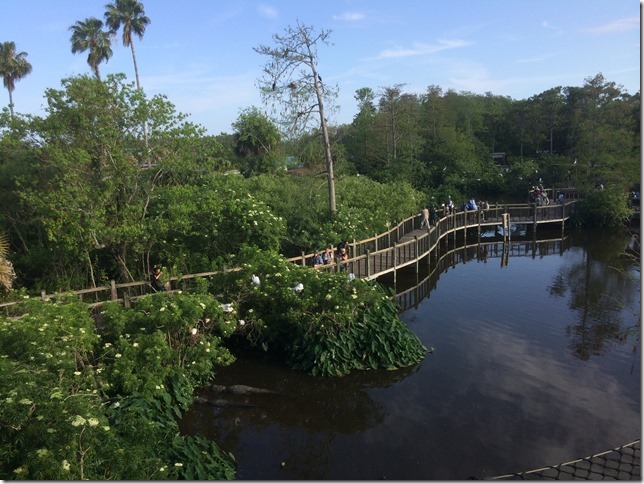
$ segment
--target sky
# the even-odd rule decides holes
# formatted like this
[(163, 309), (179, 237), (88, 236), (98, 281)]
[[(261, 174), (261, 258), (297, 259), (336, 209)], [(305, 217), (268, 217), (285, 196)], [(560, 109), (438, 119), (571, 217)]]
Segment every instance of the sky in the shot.
[[(583, 86), (584, 80), (600, 73), (632, 95), (640, 90), (641, 45), (640, 16), (641, 4), (635, 0), (390, 0), (327, 0), (315, 2), (304, 0), (139, 0), (151, 21), (142, 39), (134, 38), (141, 85), (148, 97), (163, 93), (180, 113), (188, 114), (188, 120), (204, 127), (211, 136), (234, 131), (231, 125), (243, 110), (254, 106), (264, 110), (257, 84), (268, 58), (252, 50), (261, 45), (274, 46), (273, 36), (300, 21), (318, 31), (329, 30), (331, 45), (318, 48), (318, 70), (325, 83), (338, 86), (340, 110), (329, 120), (332, 124), (350, 123), (357, 113), (356, 90), (368, 86), (377, 94), (384, 88), (402, 85), (402, 93), (424, 94), (431, 85), (460, 92), (506, 96), (519, 101), (558, 86)], [(104, 20), (105, 7), (112, 0), (0, 0), (0, 42), (13, 41), (34, 68), (31, 74), (18, 82), (12, 96), (17, 113), (45, 116), (44, 92), (49, 88), (60, 89), (62, 79), (90, 73), (86, 53), (72, 54), (69, 27), (92, 16)], [(120, 34), (113, 44), (113, 57), (100, 65), (101, 75), (124, 72), (129, 82), (136, 82), (130, 49), (122, 45)], [(0, 109), (9, 105), (7, 88), (0, 90)]]

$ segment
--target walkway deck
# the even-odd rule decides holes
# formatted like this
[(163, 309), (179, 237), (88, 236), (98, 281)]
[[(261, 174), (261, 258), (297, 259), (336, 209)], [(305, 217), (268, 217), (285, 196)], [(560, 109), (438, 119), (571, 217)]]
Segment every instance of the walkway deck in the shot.
[[(404, 267), (419, 263), (431, 253), (438, 250), (441, 240), (450, 235), (462, 232), (476, 231), (478, 236), (487, 229), (495, 230), (503, 224), (503, 215), (508, 214), (510, 225), (526, 224), (536, 228), (539, 224), (561, 224), (562, 228), (574, 211), (575, 201), (570, 201), (562, 205), (539, 207), (524, 205), (499, 205), (482, 212), (459, 212), (441, 217), (436, 225), (421, 230), (422, 215), (418, 214), (405, 220), (389, 231), (369, 239), (351, 244), (351, 257), (347, 263), (347, 271), (353, 273), (356, 277), (371, 280)], [(303, 265), (310, 265), (313, 254), (304, 254), (300, 257), (288, 259)], [(320, 270), (339, 271), (338, 265), (320, 267)]]
[[(575, 203), (575, 194), (571, 192), (565, 204), (542, 207), (535, 207), (527, 204), (505, 205), (496, 205), (485, 211), (463, 212), (447, 215), (442, 214), (437, 224), (429, 229), (420, 229), (422, 218), (421, 214), (414, 215), (404, 220), (388, 231), (367, 239), (352, 243), (350, 251), (352, 258), (347, 261), (347, 271), (353, 273), (356, 277), (371, 280), (413, 264), (418, 264), (430, 254), (438, 249), (441, 241), (447, 236), (461, 232), (476, 230), (479, 234), (487, 228), (495, 228), (503, 223), (503, 214), (508, 214), (510, 224), (530, 224), (535, 227), (540, 224), (564, 224), (574, 211)], [(111, 284), (72, 292), (77, 295), (91, 307), (99, 306), (106, 301), (116, 301), (128, 305), (130, 301), (149, 293), (151, 290), (146, 280), (119, 284), (112, 280)], [(172, 290), (185, 288), (187, 283), (193, 279), (215, 275), (222, 271), (212, 271), (169, 278)], [(288, 261), (305, 266), (312, 266), (313, 253), (303, 254), (299, 257), (292, 257)], [(336, 272), (341, 268), (336, 263), (319, 269)], [(43, 291), (40, 296), (43, 300), (56, 298), (56, 294), (47, 294)], [(17, 302), (0, 303), (0, 308), (6, 310)], [(233, 268), (223, 271), (237, 270)]]

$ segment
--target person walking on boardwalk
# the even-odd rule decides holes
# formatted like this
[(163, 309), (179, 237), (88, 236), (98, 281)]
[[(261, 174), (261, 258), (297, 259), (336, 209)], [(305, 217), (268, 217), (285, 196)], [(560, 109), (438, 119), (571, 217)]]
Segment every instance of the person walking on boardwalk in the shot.
[(438, 218), (437, 211), (434, 205), (433, 204), (430, 208), (430, 225), (432, 226), (436, 226), (437, 224)]
[(430, 212), (427, 206), (424, 206), (422, 210), (422, 218), (420, 226), (420, 229), (427, 228), (429, 228), (430, 220)]

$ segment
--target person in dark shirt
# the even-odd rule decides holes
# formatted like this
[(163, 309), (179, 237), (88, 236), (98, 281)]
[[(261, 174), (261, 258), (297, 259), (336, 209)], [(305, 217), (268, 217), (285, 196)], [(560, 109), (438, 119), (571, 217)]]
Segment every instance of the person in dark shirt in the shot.
[(167, 290), (161, 281), (161, 276), (162, 272), (159, 267), (154, 267), (154, 268), (150, 276), (150, 284), (152, 288), (156, 291), (163, 291)]

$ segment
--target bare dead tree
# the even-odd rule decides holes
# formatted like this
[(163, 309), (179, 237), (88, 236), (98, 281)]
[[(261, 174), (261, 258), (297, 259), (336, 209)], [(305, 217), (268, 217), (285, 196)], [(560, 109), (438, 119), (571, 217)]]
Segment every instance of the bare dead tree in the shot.
[(329, 196), (329, 207), (331, 216), (335, 216), (336, 210), (333, 164), (325, 107), (329, 112), (335, 109), (334, 103), (337, 97), (338, 90), (337, 86), (329, 86), (323, 82), (318, 70), (318, 44), (331, 45), (329, 41), (330, 30), (316, 31), (313, 27), (305, 25), (298, 19), (295, 27), (288, 26), (282, 35), (278, 34), (273, 35), (274, 47), (263, 45), (256, 47), (254, 51), (269, 58), (263, 69), (263, 76), (257, 81), (264, 104), (270, 106), (274, 120), (280, 126), (286, 137), (297, 137), (308, 129), (320, 129), (325, 154)]

